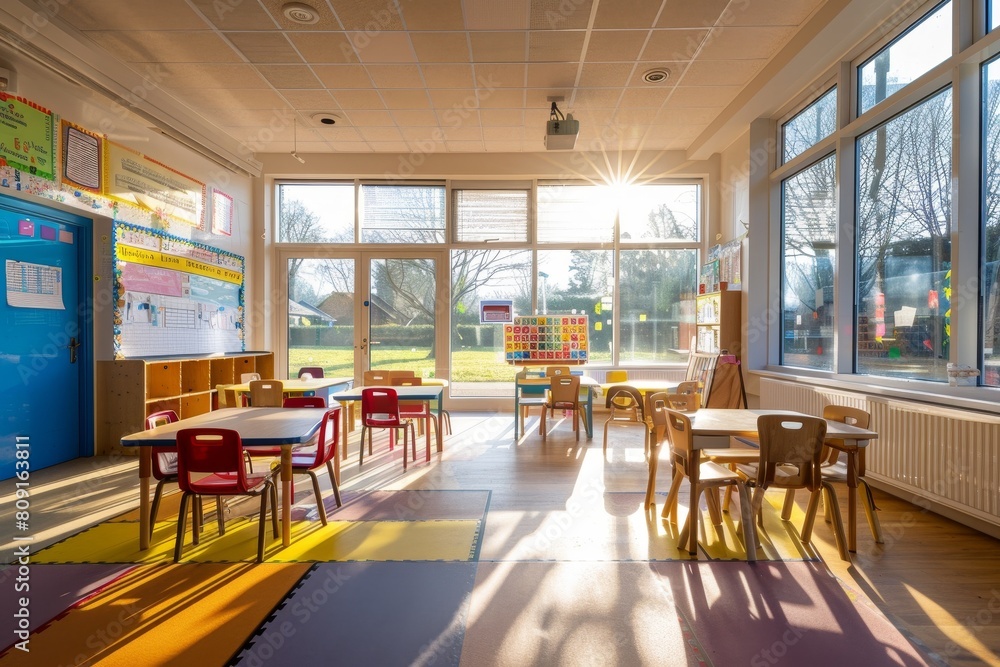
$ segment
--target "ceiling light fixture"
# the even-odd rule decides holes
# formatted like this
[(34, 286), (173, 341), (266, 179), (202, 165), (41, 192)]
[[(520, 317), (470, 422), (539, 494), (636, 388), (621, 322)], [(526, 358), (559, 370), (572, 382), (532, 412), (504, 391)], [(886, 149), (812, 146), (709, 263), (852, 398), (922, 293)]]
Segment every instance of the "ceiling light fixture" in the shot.
[(305, 164), (306, 161), (300, 156), (297, 153), (297, 123), (293, 117), (293, 151), (289, 154), (301, 164)]
[(291, 21), (296, 23), (310, 25), (319, 22), (319, 15), (316, 9), (306, 4), (298, 2), (292, 2), (282, 5), (281, 10), (284, 17)]
[(667, 69), (652, 69), (643, 73), (642, 80), (647, 83), (654, 84), (662, 83), (668, 80), (670, 76), (670, 71)]

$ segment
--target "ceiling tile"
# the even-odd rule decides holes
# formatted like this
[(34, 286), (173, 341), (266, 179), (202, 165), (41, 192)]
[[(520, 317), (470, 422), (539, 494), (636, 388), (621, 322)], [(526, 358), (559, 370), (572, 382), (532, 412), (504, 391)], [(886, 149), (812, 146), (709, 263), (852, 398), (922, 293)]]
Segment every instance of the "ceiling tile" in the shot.
[(483, 152), (485, 149), (484, 145), (482, 141), (447, 141), (446, 144), (449, 151), (454, 152)]
[(424, 126), (420, 127), (404, 127), (399, 129), (405, 140), (409, 142), (420, 142), (424, 143), (429, 142), (443, 142), (443, 130), (435, 126)]
[(527, 109), (542, 109), (549, 110), (551, 106), (551, 101), (548, 97), (563, 97), (565, 101), (557, 103), (564, 111), (572, 109), (563, 108), (572, 97), (574, 91), (570, 88), (561, 88), (553, 87), (551, 88), (533, 88), (526, 89), (526, 95), (524, 104)]
[(261, 65), (257, 67), (258, 72), (276, 88), (305, 89), (322, 88), (321, 83), (309, 68), (303, 65)]
[(528, 62), (576, 62), (580, 59), (586, 34), (584, 31), (531, 31), (529, 37)]
[(737, 53), (741, 59), (769, 59), (783, 46), (784, 46), (796, 31), (794, 27), (726, 27), (714, 29), (697, 57), (703, 60), (732, 60)]
[(220, 37), (214, 31), (203, 30), (199, 31), (91, 31), (86, 35), (108, 52), (123, 61), (133, 63), (176, 62), (243, 62), (238, 54)]
[(522, 110), (518, 109), (482, 109), (480, 112), (480, 118), (483, 126), (501, 127), (517, 127), (523, 125), (524, 121), (524, 114)]
[(325, 87), (332, 89), (369, 89), (373, 87), (371, 79), (366, 68), (360, 65), (316, 65), (312, 69)]
[(587, 62), (610, 62), (631, 61), (637, 58), (643, 46), (648, 35), (648, 31), (594, 31), (591, 35), (587, 50), (586, 57)]
[(364, 32), (356, 32), (349, 35), (361, 61), (367, 63), (404, 63), (415, 62), (416, 58), (408, 34), (398, 32), (383, 32), (372, 35)]
[(360, 127), (359, 131), (364, 139), (368, 141), (403, 141), (402, 136), (397, 128), (393, 127)]
[(826, 0), (754, 0), (741, 7), (734, 7), (723, 15), (723, 23), (739, 26), (800, 26), (818, 8), (823, 4)]
[(420, 81), (421, 72), (417, 65), (398, 65), (370, 65), (366, 68), (376, 88), (410, 88)]
[(515, 141), (519, 142), (523, 140), (525, 129), (520, 127), (487, 127), (482, 129), (482, 136), (485, 141)]
[(716, 118), (719, 110), (716, 108), (699, 107), (701, 108), (688, 108), (666, 109), (660, 111), (653, 120), (656, 124), (667, 124), (672, 125), (677, 124), (686, 125), (707, 124)]
[(366, 2), (362, 0), (329, 0), (344, 29), (350, 31), (365, 31), (372, 33), (388, 30), (395, 31), (403, 30), (403, 23), (394, 2), (376, 3)]
[(216, 109), (212, 113), (213, 119), (227, 126), (247, 127), (248, 126), (267, 126), (275, 119), (277, 112), (274, 110), (252, 110), (233, 107)]
[(525, 89), (498, 89), (491, 91), (480, 91), (479, 98), (480, 108), (514, 108), (518, 109), (523, 108), (525, 97)]
[(305, 3), (317, 11), (318, 21), (312, 24), (303, 24), (292, 21), (284, 16), (281, 9), (283, 5), (287, 4), (287, 0), (257, 0), (264, 6), (274, 19), (283, 29), (291, 31), (334, 31), (343, 30), (340, 23), (334, 16), (325, 2), (315, 2)]
[[(444, 88), (474, 88), (473, 70), (471, 65), (437, 64), (421, 66), (426, 86), (431, 89)], [(419, 73), (414, 80), (419, 80)]]
[(709, 30), (671, 29), (653, 31), (642, 54), (642, 60), (679, 61), (690, 60), (697, 53), (703, 42), (707, 44)]
[(584, 65), (580, 82), (581, 87), (606, 87), (621, 86), (627, 82), (633, 67), (633, 63), (603, 63), (589, 64)]
[(499, 141), (499, 142), (485, 142), (485, 150), (490, 153), (515, 153), (522, 152), (522, 144), (518, 142)]
[(374, 142), (368, 142), (374, 152), (399, 153), (404, 153), (409, 150), (409, 146), (404, 142), (398, 141)]
[(667, 103), (667, 108), (702, 107), (723, 107), (729, 104), (741, 88), (737, 86), (697, 87), (677, 86)]
[(359, 63), (353, 44), (345, 33), (316, 33), (300, 32), (298, 33), (288, 33), (289, 38), (307, 62), (314, 63)]
[(604, 108), (617, 106), (618, 101), (622, 92), (622, 88), (589, 88), (585, 89), (579, 89), (576, 96), (575, 103), (580, 106)]
[(391, 114), (394, 123), (400, 127), (425, 127), (438, 125), (438, 119), (436, 113), (430, 110), (394, 110)]
[(377, 126), (385, 127), (395, 125), (391, 115), (388, 111), (370, 110), (354, 110), (347, 113), (348, 119), (351, 125), (357, 128), (361, 128)]
[(442, 129), (442, 134), (446, 141), (477, 141), (482, 139), (482, 127), (465, 125), (458, 127), (446, 127)]
[(190, 0), (191, 4), (198, 8), (210, 23), (220, 30), (272, 30), (276, 28), (277, 24), (268, 13), (258, 3), (242, 2), (237, 3), (223, 2), (216, 0)]
[(247, 109), (282, 109), (289, 106), (279, 94), (270, 88), (250, 89), (221, 89), (210, 95), (206, 95), (204, 89), (174, 89), (175, 94), (192, 104), (195, 108), (204, 109), (214, 109), (232, 107), (237, 107)]
[(528, 28), (530, 0), (462, 0), (463, 11), (466, 29), (472, 31), (487, 30), (524, 30)]
[(475, 69), (478, 85), (493, 88), (500, 88), (525, 87), (526, 68), (525, 64), (476, 64)]
[(159, 67), (163, 75), (159, 82), (166, 88), (232, 89), (247, 88), (268, 88), (267, 81), (249, 64), (206, 64), (166, 63)]
[(709, 86), (728, 85), (745, 85), (763, 68), (768, 60), (761, 59), (757, 60), (734, 60), (694, 61), (687, 68), (683, 81), (684, 85), (705, 85)]
[(524, 62), (526, 57), (527, 32), (475, 32), (470, 34), (473, 59), (475, 63), (508, 62)]
[(463, 16), (462, 0), (421, 0), (417, 2), (401, 2), (403, 18), (407, 29), (412, 31), (435, 30), (461, 30), (465, 28)]
[(437, 153), (447, 153), (447, 147), (443, 139), (432, 139), (427, 137), (423, 137), (414, 141), (408, 141), (409, 150), (418, 155), (423, 155)]
[(454, 107), (464, 108), (477, 105), (477, 99), (475, 90), (471, 89), (436, 89), (428, 91), (432, 105), (436, 109), (448, 109)]
[(200, 30), (208, 27), (203, 19), (183, 0), (165, 0), (155, 3), (115, 3), (104, 0), (60, 0), (57, 4), (53, 5), (54, 9), (43, 14), (40, 8), (38, 18), (47, 22), (52, 11), (57, 14), (60, 21), (64, 21), (79, 30), (120, 30), (137, 31)]
[(336, 108), (337, 105), (329, 91), (325, 90), (302, 90), (284, 89), (278, 91), (287, 101), (293, 108), (300, 109), (317, 109), (315, 110)]
[(431, 108), (430, 101), (426, 91), (422, 89), (407, 89), (405, 90), (390, 90), (382, 91), (382, 97), (387, 107), (391, 109), (427, 109)]
[(574, 87), (578, 66), (574, 64), (528, 64), (527, 69), (527, 85), (531, 88), (561, 88)]
[[(657, 28), (702, 28), (715, 25), (720, 20), (720, 16), (730, 0), (699, 0), (695, 3), (688, 0), (666, 0), (666, 3), (657, 23)], [(753, 3), (745, 2), (747, 6), (753, 5), (756, 10), (757, 0), (753, 0)]]
[(370, 109), (379, 110), (384, 109), (384, 105), (378, 93), (374, 91), (362, 90), (339, 90), (333, 92), (334, 99), (344, 110), (359, 109)]
[(237, 32), (226, 33), (226, 36), (251, 63), (301, 63), (302, 59), (283, 33)]
[(355, 128), (346, 125), (329, 128), (317, 128), (313, 131), (321, 136), (324, 140), (334, 142), (359, 141), (363, 140), (359, 131)]
[(596, 29), (619, 28), (631, 29), (644, 28), (651, 28), (661, 4), (661, 0), (616, 0), (612, 2), (605, 1), (599, 4), (594, 24)]
[(411, 33), (410, 38), (418, 60), (422, 63), (461, 63), (470, 62), (470, 51), (466, 32), (422, 32), (420, 33)]
[(532, 0), (530, 14), (530, 29), (535, 30), (553, 30), (586, 29), (588, 26), (593, 0)]
[[(632, 75), (627, 85), (639, 87), (648, 87), (652, 85), (668, 86), (672, 86), (680, 82), (688, 67), (689, 62), (673, 61), (662, 62), (660, 61), (647, 61), (639, 63), (639, 67)], [(669, 75), (667, 81), (657, 84), (649, 84), (643, 80), (643, 76), (648, 72), (655, 69), (658, 70), (666, 70)]]
[[(671, 92), (672, 87), (666, 86), (660, 86), (656, 87), (636, 88), (627, 88), (623, 94), (620, 103), (620, 107), (624, 108), (639, 107), (648, 107), (658, 108), (666, 101)], [(649, 122), (648, 111), (647, 108), (645, 122)]]

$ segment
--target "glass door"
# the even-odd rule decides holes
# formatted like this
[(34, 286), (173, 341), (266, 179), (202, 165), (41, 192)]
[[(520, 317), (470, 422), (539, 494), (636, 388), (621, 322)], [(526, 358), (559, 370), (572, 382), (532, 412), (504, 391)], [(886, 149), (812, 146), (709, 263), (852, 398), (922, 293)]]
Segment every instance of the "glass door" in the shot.
[(285, 249), (278, 253), (287, 298), (286, 323), (283, 339), (286, 345), (288, 377), (297, 377), (301, 368), (322, 367), (325, 377), (353, 377), (359, 384), (367, 369), (412, 370), (418, 377), (429, 378), (438, 376), (446, 371), (438, 366), (438, 359), (447, 360), (447, 355), (438, 352), (448, 341), (439, 342), (440, 332), (446, 332), (447, 295), (439, 293), (438, 289), (447, 289), (447, 280), (438, 274), (446, 268), (443, 251), (413, 252), (326, 252), (319, 249), (304, 251)]

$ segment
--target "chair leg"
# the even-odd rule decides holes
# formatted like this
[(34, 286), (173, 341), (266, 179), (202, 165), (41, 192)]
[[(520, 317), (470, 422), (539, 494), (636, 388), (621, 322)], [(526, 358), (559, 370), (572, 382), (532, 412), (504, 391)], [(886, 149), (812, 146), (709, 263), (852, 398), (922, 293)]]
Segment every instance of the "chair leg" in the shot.
[[(403, 445), (403, 458), (404, 472), (407, 468), (408, 462), (407, 463), (408, 451), (408, 440), (407, 429), (403, 427), (404, 440)], [(390, 439), (394, 433), (398, 430), (394, 428), (390, 430)]]
[(763, 528), (763, 515), (762, 508), (764, 497), (764, 488), (760, 487), (754, 487), (754, 491), (751, 502), (753, 515), (757, 524), (758, 525)]
[[(364, 450), (364, 446), (365, 434), (370, 430), (368, 426), (363, 425), (361, 431), (360, 441), (359, 462), (359, 469), (363, 464)], [(369, 433), (369, 438), (371, 437)]]
[(203, 517), (202, 496), (196, 495), (194, 498), (192, 508), (192, 522), (193, 544), (198, 545), (200, 542), (200, 532), (203, 521)]
[(850, 562), (851, 560), (846, 536), (835, 489), (829, 482), (822, 485), (826, 496), (825, 502), (826, 508), (830, 510), (831, 520), (834, 534), (841, 559)]
[(744, 484), (738, 484), (738, 491), (740, 498), (740, 506), (742, 530), (744, 538), (744, 543), (747, 555), (747, 562), (756, 562), (757, 539), (756, 528), (752, 513), (753, 511), (749, 492), (747, 488)]
[(544, 441), (547, 432), (546, 425), (546, 416), (548, 411), (548, 407), (543, 405), (541, 411), (539, 427), (539, 435), (541, 435)]
[[(440, 414), (441, 420), (443, 420), (445, 426), (444, 435), (452, 435), (452, 429), (450, 417), (450, 413), (446, 410), (441, 410)], [(438, 427), (440, 427), (443, 425), (439, 422)], [(523, 432), (523, 423), (522, 425), (522, 434)]]
[(577, 405), (573, 409), (573, 421), (574, 419), (573, 427), (575, 432), (576, 440), (579, 441), (580, 437), (580, 413)]
[[(317, 502), (317, 506), (322, 525), (327, 525), (327, 517), (318, 479), (317, 476), (313, 470), (309, 470), (308, 473), (311, 479), (314, 494)], [(334, 486), (336, 483), (334, 479)]]
[(688, 553), (697, 553), (697, 540), (698, 526), (700, 518), (700, 502), (701, 488), (692, 485), (690, 505), (687, 521), (678, 538), (678, 548), (684, 548), (685, 543), (688, 543), (687, 549)]
[(327, 468), (331, 481), (337, 506), (338, 508), (342, 506), (342, 502), (339, 487), (337, 481), (332, 461), (327, 461)]
[(438, 433), (442, 426), (439, 420), (435, 419), (433, 416), (429, 416), (427, 422), (426, 454), (425, 457), (428, 464), (431, 460), (431, 441), (430, 434), (432, 423), (433, 423), (435, 435)]
[(785, 495), (781, 515), (782, 520), (786, 521), (790, 520), (792, 511), (794, 505), (795, 489), (787, 489)]
[(161, 479), (157, 482), (150, 512), (149, 532), (151, 538), (154, 531), (156, 519), (162, 495), (162, 490), (166, 480)]
[(817, 511), (822, 492), (822, 486), (813, 491), (810, 496), (807, 507), (805, 519), (801, 533), (801, 537), (803, 544), (808, 544), (810, 541)]
[(655, 486), (658, 464), (658, 456), (659, 452), (657, 450), (656, 455), (651, 456), (648, 463), (649, 469), (647, 487), (644, 506), (647, 509), (655, 506)]
[(191, 495), (184, 491), (181, 498), (178, 519), (177, 535), (175, 543), (174, 556), (174, 563), (179, 562), (183, 546), (186, 529), (187, 510), (188, 502)]
[[(265, 536), (267, 507), (268, 503), (269, 488), (265, 488), (261, 493), (261, 499), (259, 525), (258, 532), (258, 545), (256, 562), (260, 563), (263, 561)], [(267, 486), (273, 489), (273, 484), (269, 482)], [(272, 508), (272, 514), (275, 514), (275, 508)]]
[(603, 450), (606, 458), (606, 456), (608, 445), (608, 434), (609, 426), (611, 421), (611, 417), (604, 423), (603, 442)]
[(661, 516), (668, 519), (676, 522), (677, 516), (677, 499), (680, 486), (685, 476), (682, 470), (681, 470), (674, 464), (674, 473), (670, 489)]
[(224, 504), (221, 496), (216, 496), (217, 524), (220, 537), (225, 534), (225, 529)]
[(879, 519), (877, 513), (878, 508), (875, 504), (873, 495), (870, 486), (864, 478), (859, 478), (859, 483), (863, 488), (865, 493), (862, 499), (867, 519), (874, 538), (876, 543), (880, 544), (884, 543)]
[(272, 529), (274, 538), (278, 538), (279, 534), (278, 515), (279, 509), (277, 489), (277, 485), (272, 481), (270, 485), (271, 506)]

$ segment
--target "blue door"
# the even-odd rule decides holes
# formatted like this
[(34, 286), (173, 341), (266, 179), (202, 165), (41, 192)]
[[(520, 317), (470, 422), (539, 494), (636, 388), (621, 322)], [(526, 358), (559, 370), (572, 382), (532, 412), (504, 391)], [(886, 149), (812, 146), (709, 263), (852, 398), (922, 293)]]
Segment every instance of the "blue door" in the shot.
[(90, 330), (89, 311), (81, 301), (83, 270), (89, 270), (90, 220), (0, 195), (0, 268), (3, 272), (3, 294), (0, 298), (0, 480), (15, 476), (15, 460), (27, 460), (32, 471), (92, 453), (91, 397)]

